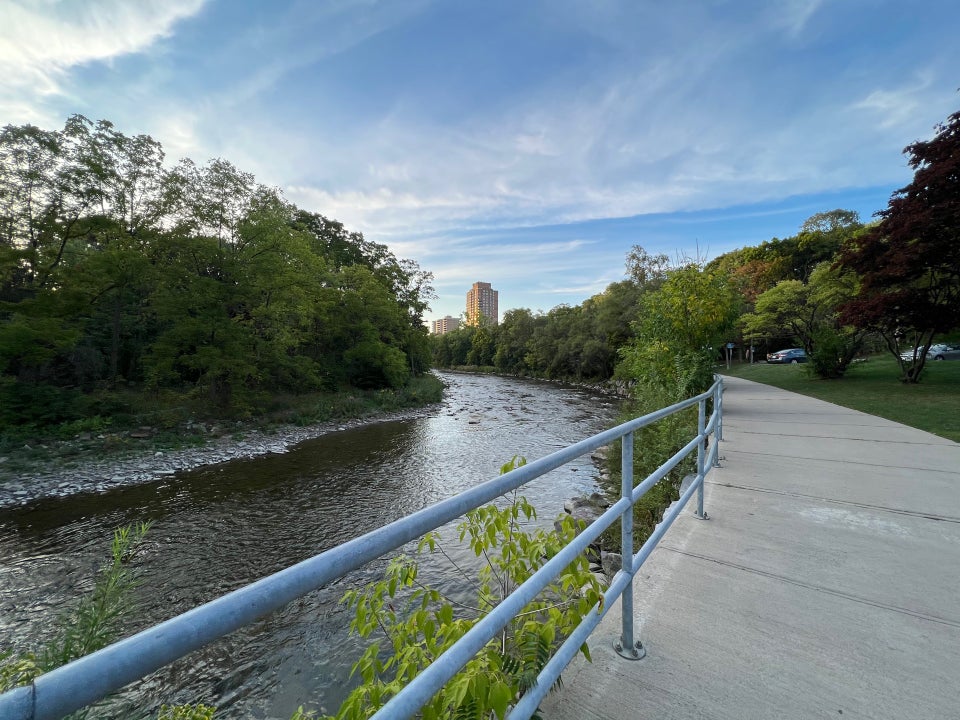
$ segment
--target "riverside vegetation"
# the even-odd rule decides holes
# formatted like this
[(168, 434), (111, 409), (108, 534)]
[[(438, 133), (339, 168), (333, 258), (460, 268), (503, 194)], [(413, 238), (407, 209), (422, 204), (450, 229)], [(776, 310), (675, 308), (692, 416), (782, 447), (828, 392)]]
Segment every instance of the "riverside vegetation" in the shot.
[[(170, 472), (168, 458), (180, 457), (177, 470), (252, 455), (248, 441), (253, 441), (256, 447), (269, 447), (270, 452), (322, 432), (333, 424), (364, 422), (370, 419), (391, 418), (407, 415), (442, 399), (443, 383), (434, 374), (426, 373), (408, 380), (401, 388), (362, 389), (346, 386), (336, 391), (271, 395), (255, 413), (243, 420), (231, 420), (218, 413), (208, 413), (198, 406), (187, 421), (163, 424), (145, 407), (141, 407), (133, 427), (122, 422), (68, 423), (39, 438), (31, 431), (13, 431), (6, 436), (9, 443), (0, 460), (0, 477), (7, 478), (7, 486), (35, 487), (36, 493), (28, 491), (27, 496), (44, 495), (43, 477), (59, 477), (69, 470), (74, 484), (83, 484), (87, 476), (110, 472), (109, 468), (156, 466), (165, 472)], [(151, 419), (151, 425), (143, 425), (144, 419)], [(0, 492), (5, 485), (0, 479)]]
[[(0, 652), (0, 692), (30, 683), (42, 674), (107, 646), (115, 640), (121, 627), (134, 610), (133, 591), (136, 586), (136, 575), (133, 562), (149, 528), (149, 522), (120, 528), (114, 534), (111, 549), (111, 561), (98, 574), (93, 589), (79, 601), (74, 609), (60, 619), (54, 638), (38, 649), (15, 654), (10, 650)], [(85, 717), (85, 713), (81, 713), (76, 717)]]
[(307, 421), (329, 403), (333, 414), (339, 391), (401, 390), (429, 368), (430, 358), (422, 315), (432, 294), (431, 275), (336, 221), (298, 208), (222, 158), (200, 166), (187, 158), (167, 169), (161, 144), (147, 135), (126, 136), (110, 123), (73, 116), (60, 131), (8, 125), (0, 133), (0, 456), (54, 440), (86, 435), (121, 435), (144, 426), (153, 434), (190, 435), (192, 427), (282, 414), (284, 404)]

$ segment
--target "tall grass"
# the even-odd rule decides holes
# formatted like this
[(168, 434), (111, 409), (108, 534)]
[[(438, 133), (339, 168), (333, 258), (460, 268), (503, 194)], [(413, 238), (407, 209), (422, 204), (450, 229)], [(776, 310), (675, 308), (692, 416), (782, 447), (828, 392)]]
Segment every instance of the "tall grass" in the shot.
[(56, 636), (44, 646), (34, 651), (16, 654), (9, 650), (0, 654), (0, 692), (22, 685), (28, 684), (43, 674), (109, 645), (117, 638), (123, 622), (134, 608), (133, 591), (136, 585), (136, 577), (130, 564), (149, 529), (149, 523), (141, 523), (135, 526), (122, 527), (115, 531), (111, 547), (111, 560), (99, 573), (92, 591), (80, 599), (74, 609), (59, 620)]

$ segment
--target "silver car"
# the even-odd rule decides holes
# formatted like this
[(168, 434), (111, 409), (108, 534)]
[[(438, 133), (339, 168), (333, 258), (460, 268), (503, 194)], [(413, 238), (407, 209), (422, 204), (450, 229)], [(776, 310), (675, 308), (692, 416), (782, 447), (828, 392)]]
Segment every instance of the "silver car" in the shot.
[[(946, 360), (960, 360), (960, 344), (937, 343), (931, 346), (927, 352), (926, 359), (939, 361)], [(902, 352), (900, 356), (903, 360), (910, 361), (913, 359), (913, 350)]]
[(939, 343), (931, 346), (927, 353), (927, 359), (939, 361), (946, 360), (960, 360), (960, 344), (955, 344)]

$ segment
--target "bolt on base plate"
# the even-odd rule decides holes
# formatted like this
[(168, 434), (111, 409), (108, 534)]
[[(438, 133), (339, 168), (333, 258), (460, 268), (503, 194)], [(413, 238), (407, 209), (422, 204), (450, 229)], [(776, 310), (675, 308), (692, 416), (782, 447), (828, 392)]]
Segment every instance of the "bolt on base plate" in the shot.
[(634, 648), (626, 649), (625, 650), (621, 639), (617, 639), (613, 644), (615, 651), (621, 656), (629, 660), (639, 660), (645, 657), (646, 651), (640, 640), (636, 641)]

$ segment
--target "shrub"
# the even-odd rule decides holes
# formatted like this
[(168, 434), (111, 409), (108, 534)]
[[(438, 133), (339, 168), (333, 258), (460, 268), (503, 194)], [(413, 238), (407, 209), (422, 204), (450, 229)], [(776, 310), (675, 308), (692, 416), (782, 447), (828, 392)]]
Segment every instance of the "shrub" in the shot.
[[(351, 628), (364, 638), (377, 634), (383, 639), (371, 643), (352, 669), (362, 683), (351, 692), (335, 716), (336, 720), (368, 718), (553, 556), (576, 536), (575, 521), (567, 514), (557, 523), (556, 532), (522, 530), (521, 522), (535, 517), (535, 510), (524, 497), (515, 497), (505, 509), (493, 505), (472, 511), (459, 527), (460, 540), (467, 541), (476, 556), (485, 560), (475, 577), (457, 568), (476, 589), (476, 602), (471, 608), (447, 598), (420, 580), (416, 560), (401, 556), (390, 562), (384, 579), (359, 591), (349, 591), (342, 600), (356, 612)], [(424, 720), (457, 717), (504, 718), (508, 705), (531, 688), (551, 654), (601, 598), (601, 583), (590, 571), (586, 557), (580, 556), (532, 602), (452, 678), (421, 710)], [(419, 543), (418, 552), (443, 550), (436, 535), (430, 533)], [(516, 458), (501, 469), (505, 472), (516, 466)], [(580, 650), (589, 660), (589, 650), (585, 643)]]

